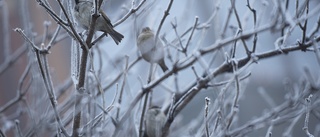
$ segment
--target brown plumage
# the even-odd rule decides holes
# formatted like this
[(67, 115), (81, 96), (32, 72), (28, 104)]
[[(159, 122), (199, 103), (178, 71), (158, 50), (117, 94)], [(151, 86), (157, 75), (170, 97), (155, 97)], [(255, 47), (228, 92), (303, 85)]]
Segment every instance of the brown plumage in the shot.
[[(89, 1), (79, 1), (74, 8), (74, 14), (75, 18), (80, 26), (87, 30), (88, 30), (91, 22), (91, 18), (93, 7), (93, 3)], [(104, 12), (104, 11), (100, 9), (99, 12), (101, 16), (98, 17), (96, 21), (95, 27), (95, 31), (101, 31), (106, 33), (110, 35), (113, 39), (117, 45), (119, 44), (124, 37), (123, 35), (113, 29), (113, 25), (112, 25), (110, 20)]]
[(159, 64), (159, 65), (163, 71), (164, 72), (168, 70), (168, 68), (165, 63), (164, 58), (164, 47), (162, 43), (159, 38), (156, 40), (155, 36), (151, 29), (148, 27), (144, 28), (143, 28), (141, 33), (140, 33), (138, 37), (137, 44), (139, 50), (144, 60), (145, 60), (150, 63), (155, 63)]

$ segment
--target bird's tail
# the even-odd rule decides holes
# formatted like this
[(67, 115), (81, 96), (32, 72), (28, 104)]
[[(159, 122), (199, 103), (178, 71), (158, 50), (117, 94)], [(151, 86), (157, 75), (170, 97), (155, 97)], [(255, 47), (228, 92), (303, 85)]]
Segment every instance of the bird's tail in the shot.
[(165, 63), (164, 60), (165, 59), (161, 59), (158, 64), (159, 64), (159, 65), (163, 71), (164, 72), (168, 70), (168, 68)]
[(124, 37), (122, 34), (114, 30), (109, 34), (118, 46), (118, 44), (119, 44)]

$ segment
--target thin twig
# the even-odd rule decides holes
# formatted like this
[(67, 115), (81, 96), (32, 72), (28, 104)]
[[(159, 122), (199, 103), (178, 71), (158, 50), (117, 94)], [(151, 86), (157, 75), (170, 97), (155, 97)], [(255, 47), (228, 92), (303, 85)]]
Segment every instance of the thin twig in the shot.
[(19, 120), (15, 120), (15, 124), (16, 136), (20, 137), (24, 137), (23, 136), (20, 126), (20, 121)]
[(305, 99), (306, 103), (306, 108), (305, 106), (306, 114), (306, 115), (304, 123), (304, 127), (302, 128), (305, 132), (307, 135), (307, 136), (312, 137), (314, 137), (309, 131), (308, 125), (310, 124), (308, 124), (309, 122), (310, 108), (309, 108), (311, 104), (311, 99), (313, 95), (311, 93), (308, 97), (308, 98)]
[(193, 25), (191, 33), (189, 37), (186, 45), (184, 49), (185, 51), (186, 53), (189, 46), (191, 40), (195, 30), (198, 23), (199, 17), (197, 16), (196, 15), (195, 20), (194, 25)]
[[(249, 0), (247, 0), (247, 6), (249, 9), (253, 14), (254, 28), (257, 28), (257, 19), (256, 10), (251, 7), (250, 4)], [(254, 52), (256, 51), (257, 41), (258, 40), (257, 33), (254, 34), (253, 47), (251, 52), (255, 53)]]
[(1, 107), (0, 108), (0, 113), (2, 113), (12, 106), (13, 105), (20, 101), (21, 101), (21, 100), (24, 96), (26, 94), (28, 90), (26, 90), (26, 92), (22, 92), (22, 89), (21, 91), (24, 82), (27, 77), (28, 74), (30, 70), (31, 64), (28, 64), (24, 71), (19, 80), (19, 84), (17, 94), (15, 98), (11, 100)]
[(119, 95), (118, 99), (118, 103), (119, 107), (117, 109), (116, 118), (118, 121), (120, 113), (120, 108), (121, 108), (120, 106), (122, 102), (123, 93), (124, 89), (126, 83), (125, 83), (127, 75), (127, 72), (129, 68), (128, 66), (129, 62), (129, 56), (125, 56), (125, 61), (126, 61), (125, 65), (125, 69), (123, 75), (123, 79), (122, 84)]
[[(164, 22), (166, 18), (169, 14), (169, 12), (173, 3), (174, 0), (170, 0), (170, 2), (165, 12), (164, 11), (164, 15), (160, 22), (159, 26), (156, 33), (155, 37), (158, 38), (160, 31)], [(155, 43), (157, 43), (157, 40), (159, 39), (156, 39)]]
[(206, 97), (205, 100), (205, 116), (204, 114), (205, 120), (205, 129), (206, 137), (210, 137), (209, 129), (209, 125), (208, 116), (209, 110), (210, 98)]

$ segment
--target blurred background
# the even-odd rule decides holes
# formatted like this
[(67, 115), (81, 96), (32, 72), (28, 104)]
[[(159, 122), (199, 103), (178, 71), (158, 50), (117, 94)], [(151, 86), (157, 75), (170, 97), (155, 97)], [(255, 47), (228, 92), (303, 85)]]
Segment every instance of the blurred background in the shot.
[[(45, 24), (49, 23), (47, 30), (49, 36), (42, 45), (47, 44), (58, 25), (48, 14), (44, 8), (35, 1), (13, 0), (0, 0), (0, 107), (13, 100), (21, 91), (26, 92), (22, 100), (0, 113), (0, 129), (8, 136), (17, 135), (13, 132), (15, 118), (20, 121), (21, 132), (25, 133), (30, 130), (31, 121), (39, 122), (38, 118), (46, 121), (45, 116), (51, 108), (48, 96), (40, 82), (35, 83), (38, 69), (35, 63), (31, 64), (31, 72), (27, 76), (27, 80), (21, 81), (21, 77), (30, 62), (35, 62), (34, 53), (20, 34), (13, 30), (20, 27), (40, 48), (46, 29)], [(279, 105), (286, 101), (292, 87), (297, 87), (307, 77), (303, 68), (308, 68), (314, 79), (319, 85), (319, 64), (316, 55), (311, 51), (303, 52), (299, 50), (258, 60), (243, 71), (239, 76), (251, 75), (241, 82), (241, 91), (237, 121), (232, 128), (240, 127), (250, 121), (272, 111), (274, 107)], [(183, 60), (194, 54), (200, 49), (212, 46), (218, 40), (235, 37), (235, 33), (238, 28), (238, 23), (234, 12), (229, 18), (229, 13), (231, 9), (231, 2), (220, 0), (175, 0), (159, 34), (165, 44), (166, 52), (165, 61), (169, 68), (172, 68), (176, 60)], [(97, 102), (104, 103), (108, 106), (113, 100), (122, 85), (122, 78), (115, 80), (120, 73), (125, 69), (127, 56), (129, 65), (140, 56), (136, 46), (136, 39), (142, 28), (149, 26), (155, 33), (170, 1), (162, 1), (152, 0), (144, 3), (140, 9), (126, 20), (114, 28), (125, 36), (124, 40), (117, 46), (109, 37), (105, 37), (95, 45), (92, 50), (92, 59), (88, 62), (93, 64), (96, 73), (105, 92), (103, 97), (97, 97)], [(58, 99), (58, 105), (60, 105), (75, 94), (75, 85), (70, 78), (74, 76), (76, 66), (73, 59), (77, 57), (75, 52), (80, 49), (73, 38), (62, 29), (59, 35), (64, 38), (53, 45), (47, 57), (53, 84), (57, 91), (65, 86)], [(180, 90), (183, 91), (198, 79), (193, 70), (200, 76), (208, 70), (213, 70), (219, 67), (226, 59), (226, 54), (232, 48), (231, 44), (221, 49), (201, 57), (208, 65), (206, 69), (200, 61), (193, 64), (194, 70), (189, 67), (167, 78), (154, 88), (152, 92), (152, 104), (165, 108), (170, 105), (172, 93), (176, 92), (176, 78)], [(287, 13), (295, 18), (296, 4), (303, 1), (284, 1), (278, 2), (270, 0), (257, 1), (249, 0), (252, 6), (257, 12), (257, 26), (254, 26), (252, 12), (248, 9), (246, 1), (236, 1), (235, 5), (241, 21), (243, 32), (250, 31), (270, 23), (275, 15), (276, 4), (286, 3)], [(205, 102), (204, 97), (210, 97), (212, 106), (225, 86), (214, 86), (200, 91), (175, 119), (173, 128), (178, 128), (199, 120), (197, 117), (203, 117)], [(118, 105), (125, 110), (137, 94), (147, 82), (150, 64), (141, 59), (128, 70), (125, 80), (123, 103)], [(258, 33), (258, 40), (255, 54), (278, 49), (275, 45), (279, 37), (283, 36), (280, 25), (275, 28)], [(119, 20), (132, 8), (132, 0), (105, 0), (103, 7), (114, 25)], [(195, 30), (188, 47), (187, 56), (178, 51), (179, 45), (177, 33), (181, 35), (194, 26), (196, 18), (198, 16), (198, 23), (206, 26), (200, 26)], [(303, 34), (297, 25), (290, 32), (283, 47), (295, 46), (298, 40), (300, 41)], [(292, 132), (291, 136), (307, 136), (303, 130), (305, 114), (301, 114)], [(312, 134), (319, 135), (319, 116), (310, 114), (309, 130)], [(283, 136), (290, 121), (278, 124), (272, 131), (272, 136)], [(316, 27), (319, 20), (319, 14), (313, 14), (307, 21), (308, 35), (312, 28)], [(240, 59), (248, 56), (239, 39), (234, 59)], [(223, 73), (214, 78), (210, 83), (217, 83), (231, 79), (234, 76), (230, 73)], [(249, 133), (245, 136), (265, 136), (269, 126), (265, 126)], [(319, 12), (320, 1), (310, 0), (310, 11)], [(60, 8), (56, 1), (49, 1), (50, 6), (59, 16)], [(63, 1), (70, 16), (74, 2)], [(154, 79), (161, 77), (163, 73), (158, 66), (155, 72)], [(189, 31), (185, 36), (180, 37), (184, 46), (187, 42), (190, 34)], [(88, 84), (96, 80), (91, 72), (88, 72)], [(251, 50), (253, 38), (249, 37), (246, 42)], [(93, 89), (90, 94), (96, 94), (99, 90)], [(31, 112), (24, 111), (25, 103)], [(83, 32), (82, 28), (76, 27), (78, 33)], [(319, 99), (319, 90), (313, 99)], [(95, 37), (101, 36), (102, 32), (96, 32)], [(137, 6), (141, 1), (137, 0), (133, 2)], [(193, 134), (183, 133), (184, 137)], [(268, 102), (268, 98), (272, 98), (272, 103)], [(42, 130), (44, 135), (49, 130)], [(227, 29), (223, 28), (228, 21)], [(173, 28), (175, 23), (177, 34)], [(44, 97), (46, 101), (38, 101)], [(32, 83), (30, 89), (27, 83)], [(209, 111), (215, 111), (213, 106)], [(234, 87), (226, 90), (233, 91)], [(289, 31), (289, 27), (282, 32)], [(314, 36), (319, 35), (318, 30)], [(67, 124), (67, 129), (72, 128)]]

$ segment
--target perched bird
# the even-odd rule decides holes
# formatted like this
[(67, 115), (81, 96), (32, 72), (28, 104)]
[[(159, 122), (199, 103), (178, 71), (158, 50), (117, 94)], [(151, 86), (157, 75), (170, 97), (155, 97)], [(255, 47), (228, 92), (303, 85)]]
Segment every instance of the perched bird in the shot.
[[(91, 17), (93, 9), (93, 2), (89, 1), (77, 1), (77, 2), (74, 8), (74, 16), (79, 25), (83, 28), (87, 30), (88, 30), (91, 22)], [(104, 12), (104, 11), (100, 9), (99, 11), (100, 15), (97, 19), (95, 23), (95, 31), (101, 31), (106, 33), (110, 35), (118, 46), (124, 36), (118, 32), (114, 30), (110, 20)]]
[[(137, 44), (139, 50), (142, 55), (143, 59), (150, 63), (158, 63), (163, 71), (164, 72), (168, 70), (168, 68), (165, 63), (164, 60), (164, 47), (162, 43), (159, 38), (155, 38), (155, 36), (151, 29), (148, 27), (144, 27), (138, 37)], [(157, 40), (157, 44), (156, 42)]]
[(145, 126), (145, 131), (148, 137), (161, 137), (162, 133), (162, 129), (166, 121), (166, 115), (162, 112), (160, 108), (155, 106), (148, 109), (146, 113)]

